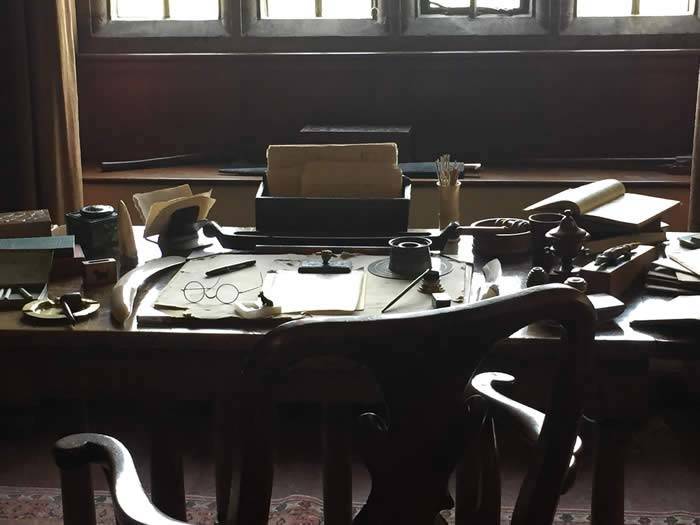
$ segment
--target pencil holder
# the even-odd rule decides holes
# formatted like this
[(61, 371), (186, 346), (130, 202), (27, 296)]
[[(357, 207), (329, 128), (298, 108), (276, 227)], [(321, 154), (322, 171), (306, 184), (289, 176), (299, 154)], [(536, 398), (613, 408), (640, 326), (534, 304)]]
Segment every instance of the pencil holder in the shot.
[(439, 224), (440, 228), (444, 228), (452, 222), (460, 222), (460, 193), (461, 181), (457, 181), (455, 185), (447, 186), (441, 186), (438, 182), (439, 204)]

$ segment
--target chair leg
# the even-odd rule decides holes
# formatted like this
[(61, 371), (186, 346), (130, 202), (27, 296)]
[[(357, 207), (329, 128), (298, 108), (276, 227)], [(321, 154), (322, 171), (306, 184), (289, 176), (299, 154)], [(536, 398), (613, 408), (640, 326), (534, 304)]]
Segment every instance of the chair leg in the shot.
[(633, 432), (630, 428), (619, 425), (599, 424), (597, 446), (595, 457), (593, 485), (591, 508), (591, 525), (624, 525), (624, 491), (625, 477), (624, 472), (627, 447)]
[(65, 525), (96, 525), (96, 516), (93, 491), (90, 468), (90, 464), (81, 467), (61, 469), (61, 482), (63, 514), (63, 520)]
[(323, 430), (323, 482), (324, 522), (328, 525), (350, 525), (352, 521), (352, 471), (351, 448), (352, 408), (347, 405), (326, 406)]
[(173, 518), (182, 521), (186, 521), (186, 510), (182, 454), (178, 438), (182, 423), (174, 407), (156, 407), (161, 409), (155, 417), (154, 426), (152, 433), (151, 464), (151, 498), (153, 503), (160, 511)]
[[(240, 404), (234, 401), (219, 400), (215, 402), (214, 431), (215, 474), (216, 484), (217, 524), (234, 525), (237, 505), (231, 503), (238, 500), (238, 478), (240, 474), (240, 462), (241, 444), (234, 432), (241, 429)], [(229, 517), (229, 510), (234, 515)]]
[(455, 506), (455, 525), (470, 525), (475, 524), (500, 525), (501, 503), (501, 483), (498, 450), (494, 423), (493, 419), (487, 416), (481, 429), (471, 443), (467, 443), (467, 448), (463, 457), (456, 469)]

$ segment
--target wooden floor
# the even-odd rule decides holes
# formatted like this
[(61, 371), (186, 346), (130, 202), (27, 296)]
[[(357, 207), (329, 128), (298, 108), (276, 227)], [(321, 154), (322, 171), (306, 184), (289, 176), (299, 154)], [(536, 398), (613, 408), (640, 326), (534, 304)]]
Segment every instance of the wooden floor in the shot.
[[(700, 412), (687, 407), (670, 410), (666, 406), (667, 419), (655, 417), (634, 442), (629, 455), (626, 508), (634, 511), (681, 510), (700, 513), (700, 424), (696, 420)], [(2, 407), (3, 416), (0, 425), (0, 486), (58, 487), (58, 474), (50, 455), (51, 445), (60, 436), (80, 429), (70, 427), (76, 408), (66, 403), (46, 403), (22, 407)], [(281, 416), (280, 435), (282, 444), (278, 456), (273, 497), (281, 497), (291, 494), (321, 495), (320, 467), (319, 409), (308, 405), (292, 405), (285, 408)], [(207, 404), (182, 404), (182, 434), (190, 445), (185, 455), (186, 489), (189, 494), (214, 495), (211, 428), (211, 412)], [(133, 451), (144, 485), (148, 488), (149, 412), (136, 404), (125, 404), (90, 410), (90, 430), (111, 434), (120, 439)], [(512, 505), (523, 468), (518, 458), (526, 453), (505, 431), (502, 442), (504, 461), (504, 505)], [(592, 460), (589, 453), (583, 457), (577, 482), (573, 490), (562, 498), (561, 508), (586, 509), (590, 504)], [(369, 477), (357, 460), (354, 469), (354, 499), (361, 502), (369, 492)], [(101, 488), (105, 488), (101, 476), (97, 476)], [(671, 431), (669, 420), (678, 432)]]

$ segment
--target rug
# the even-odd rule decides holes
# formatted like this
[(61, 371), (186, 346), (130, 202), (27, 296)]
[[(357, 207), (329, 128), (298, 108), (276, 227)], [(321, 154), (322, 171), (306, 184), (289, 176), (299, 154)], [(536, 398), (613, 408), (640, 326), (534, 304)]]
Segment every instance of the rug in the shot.
[[(62, 523), (62, 514), (60, 489), (49, 489), (0, 486), (0, 522), (10, 521), (17, 525), (56, 525)], [(272, 500), (269, 521), (269, 525), (323, 525), (322, 501), (315, 497), (299, 495), (291, 495), (285, 498)], [(700, 525), (700, 515), (679, 511), (666, 512), (625, 512), (625, 525)], [(215, 498), (210, 496), (187, 495), (187, 518), (189, 523), (200, 525), (214, 525), (216, 511)], [(99, 525), (115, 525), (111, 498), (108, 492), (96, 491), (95, 495), (97, 519)], [(557, 513), (555, 525), (566, 525), (585, 524), (590, 522), (589, 510), (560, 509)], [(512, 510), (504, 508), (502, 524), (508, 524)], [(454, 522), (453, 517), (450, 513), (444, 514), (450, 523)], [(355, 513), (361, 508), (361, 503), (354, 503)]]

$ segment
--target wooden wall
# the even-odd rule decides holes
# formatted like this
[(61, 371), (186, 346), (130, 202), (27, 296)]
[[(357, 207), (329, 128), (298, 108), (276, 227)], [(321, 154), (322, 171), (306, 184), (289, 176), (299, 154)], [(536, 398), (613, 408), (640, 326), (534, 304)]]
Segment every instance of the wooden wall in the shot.
[(692, 53), (640, 52), (565, 52), (461, 53), (457, 52), (380, 55), (190, 55), (112, 56), (82, 55), (79, 60), (81, 127), (84, 157), (91, 161), (208, 150), (252, 150), (253, 155), (262, 159), (267, 144), (294, 141), (297, 131), (306, 123), (368, 124), (407, 123), (415, 127), (417, 156), (421, 160), (434, 159), (440, 152), (450, 152), (466, 160), (554, 156), (661, 155), (690, 153), (698, 66), (698, 58)]
[[(689, 154), (691, 147), (699, 61), (693, 53), (543, 52), (485, 53), (338, 55), (81, 56), (79, 62), (81, 129), (84, 157), (90, 161), (115, 160), (200, 151), (244, 151), (262, 161), (267, 144), (293, 142), (299, 129), (306, 123), (380, 124), (407, 123), (415, 127), (417, 160), (431, 160), (446, 151), (465, 161), (554, 156), (643, 156)], [(480, 186), (463, 193), (463, 222), (490, 216), (521, 216), (523, 206), (562, 189), (559, 185), (528, 189), (501, 186)], [(253, 224), (253, 185), (227, 185), (224, 181), (214, 190), (220, 200), (212, 214), (226, 224)], [(434, 192), (427, 187), (415, 190), (410, 223), (415, 227), (433, 226), (437, 220)], [(143, 185), (92, 184), (86, 183), (86, 202), (110, 202), (144, 190)], [(659, 187), (653, 193), (687, 202), (688, 189)], [(685, 229), (688, 208), (677, 209), (671, 219), (673, 229)]]

